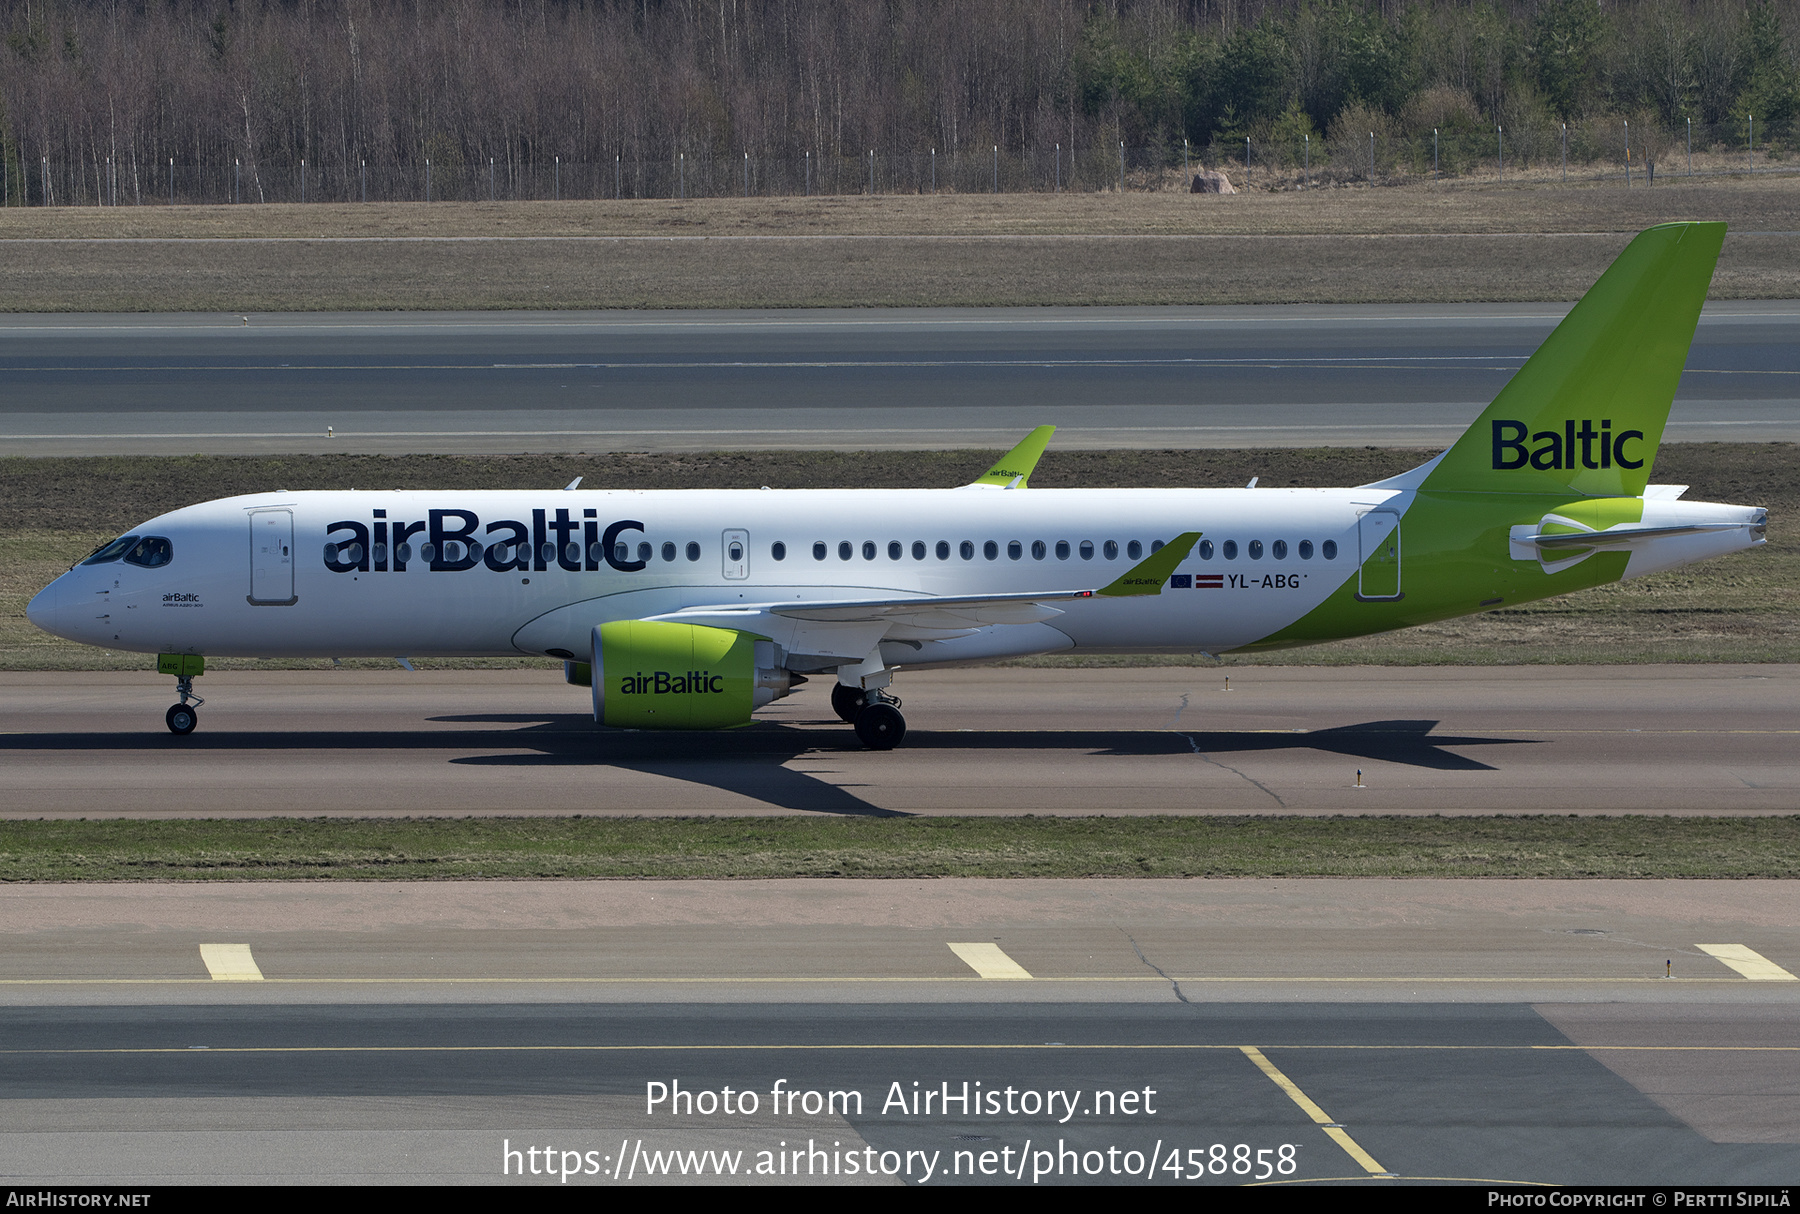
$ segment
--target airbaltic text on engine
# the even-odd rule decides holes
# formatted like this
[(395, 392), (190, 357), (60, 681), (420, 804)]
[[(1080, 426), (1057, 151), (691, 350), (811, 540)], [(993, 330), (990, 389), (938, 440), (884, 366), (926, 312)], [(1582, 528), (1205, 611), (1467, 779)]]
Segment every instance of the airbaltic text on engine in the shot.
[(666, 671), (657, 671), (650, 674), (640, 672), (620, 677), (620, 693), (625, 694), (690, 694), (699, 693), (724, 694), (724, 675), (713, 675), (708, 671), (687, 671), (680, 675), (672, 675)]

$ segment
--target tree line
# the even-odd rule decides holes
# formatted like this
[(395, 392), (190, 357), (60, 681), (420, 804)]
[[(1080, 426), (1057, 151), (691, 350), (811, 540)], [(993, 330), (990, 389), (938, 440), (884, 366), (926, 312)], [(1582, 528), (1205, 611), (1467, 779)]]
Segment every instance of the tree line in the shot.
[(560, 164), (584, 166), (587, 193), (626, 192), (625, 165), (658, 165), (657, 193), (681, 188), (669, 174), (706, 164), (711, 189), (735, 188), (782, 165), (783, 192), (861, 184), (862, 172), (903, 157), (918, 187), (940, 168), (980, 182), (991, 157), (993, 181), (1051, 181), (1103, 183), (1124, 172), (1123, 144), (1138, 162), (1181, 164), (1183, 148), (1214, 159), (1244, 145), (1351, 162), (1372, 134), (1413, 139), (1432, 129), (1452, 149), (1486, 148), (1498, 126), (1518, 136), (1521, 156), (1544, 155), (1550, 130), (1575, 129), (1580, 150), (1600, 155), (1607, 131), (1630, 119), (1653, 142), (1691, 121), (1728, 143), (1740, 127), (1779, 151), (1800, 115), (1800, 0), (960, 0), (0, 0), (0, 148), (7, 202), (36, 201), (59, 181), (70, 199), (157, 196), (170, 166), (248, 195), (307, 160), (316, 188), (354, 197), (358, 174), (432, 171), (472, 192), (531, 177), (539, 194), (561, 189)]

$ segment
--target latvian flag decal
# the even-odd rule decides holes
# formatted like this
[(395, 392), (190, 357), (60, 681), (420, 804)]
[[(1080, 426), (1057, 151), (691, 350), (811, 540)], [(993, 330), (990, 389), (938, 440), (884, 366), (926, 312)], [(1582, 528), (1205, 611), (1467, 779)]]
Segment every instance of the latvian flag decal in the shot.
[(1223, 588), (1224, 584), (1223, 574), (1197, 574), (1194, 579), (1195, 589)]

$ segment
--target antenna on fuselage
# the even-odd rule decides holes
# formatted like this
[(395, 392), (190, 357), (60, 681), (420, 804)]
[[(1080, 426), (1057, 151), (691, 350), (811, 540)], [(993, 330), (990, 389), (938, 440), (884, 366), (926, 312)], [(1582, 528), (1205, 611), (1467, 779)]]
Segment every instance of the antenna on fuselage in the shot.
[(565, 487), (564, 491), (573, 491), (579, 486), (583, 479), (583, 476), (578, 476)]

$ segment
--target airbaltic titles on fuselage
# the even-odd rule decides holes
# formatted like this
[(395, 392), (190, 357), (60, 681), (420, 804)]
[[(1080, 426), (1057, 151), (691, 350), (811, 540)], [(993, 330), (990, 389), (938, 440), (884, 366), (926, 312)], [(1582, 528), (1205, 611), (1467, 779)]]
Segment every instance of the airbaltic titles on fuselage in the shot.
[[(482, 565), (495, 572), (544, 572), (553, 566), (571, 572), (596, 571), (604, 564), (623, 573), (642, 570), (647, 562), (627, 559), (631, 552), (618, 538), (627, 531), (643, 532), (644, 524), (634, 520), (618, 520), (601, 527), (595, 508), (584, 509), (579, 520), (566, 508), (531, 510), (531, 524), (509, 519), (483, 524), (475, 512), (459, 508), (428, 509), (425, 520), (388, 519), (386, 510), (374, 510), (371, 524), (345, 519), (327, 525), (325, 564), (332, 572), (404, 572), (415, 557), (434, 571), (462, 571)], [(412, 542), (416, 536), (421, 540), (416, 554)]]

